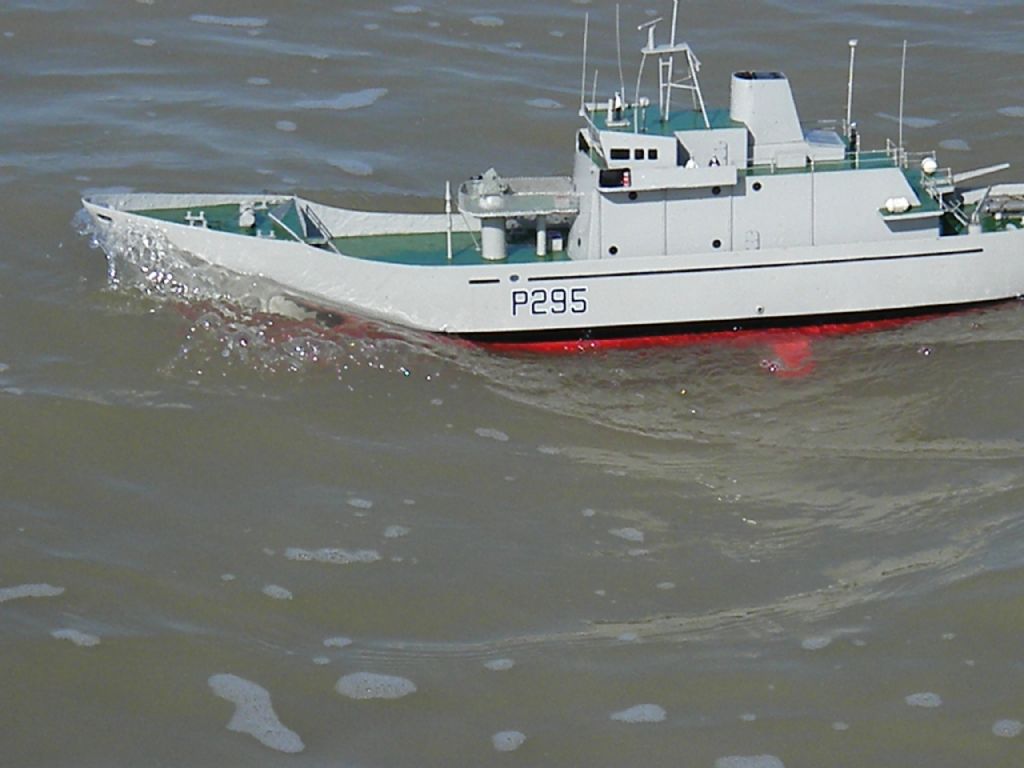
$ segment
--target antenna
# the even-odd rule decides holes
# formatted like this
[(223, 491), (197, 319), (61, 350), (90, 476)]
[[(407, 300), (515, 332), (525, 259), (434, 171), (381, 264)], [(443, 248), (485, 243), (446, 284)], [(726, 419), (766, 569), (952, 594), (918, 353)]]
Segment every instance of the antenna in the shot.
[(905, 92), (905, 82), (907, 51), (907, 40), (903, 41), (900, 87), (899, 120), (899, 139), (898, 144), (899, 158), (902, 158), (904, 153), (904, 114)]
[(855, 53), (858, 43), (858, 39), (850, 39), (849, 43), (850, 51), (849, 73), (848, 84), (846, 119), (846, 128), (847, 136), (849, 136), (852, 129), (852, 108), (854, 81)]
[(587, 53), (589, 30), (589, 11), (585, 15), (585, 23), (583, 41), (583, 57), (581, 83), (580, 113), (583, 114), (585, 112), (586, 104), (585, 97), (587, 69)]
[(616, 3), (616, 39), (617, 47), (618, 67), (620, 79), (620, 92), (623, 98), (626, 98), (622, 60), (621, 32), (620, 13), (620, 5)]

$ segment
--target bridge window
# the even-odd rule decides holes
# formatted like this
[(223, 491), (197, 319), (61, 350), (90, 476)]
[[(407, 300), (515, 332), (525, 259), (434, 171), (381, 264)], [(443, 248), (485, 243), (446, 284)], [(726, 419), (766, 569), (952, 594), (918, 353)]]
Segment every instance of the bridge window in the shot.
[(630, 160), (630, 153), (629, 149), (619, 148), (614, 148), (610, 150), (610, 158), (613, 160)]

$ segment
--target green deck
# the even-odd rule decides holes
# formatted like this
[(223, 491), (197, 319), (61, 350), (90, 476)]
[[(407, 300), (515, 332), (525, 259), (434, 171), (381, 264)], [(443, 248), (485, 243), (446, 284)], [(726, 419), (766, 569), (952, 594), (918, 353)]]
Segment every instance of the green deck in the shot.
[[(648, 107), (646, 111), (646, 119), (641, 118), (639, 129), (641, 133), (651, 135), (671, 136), (678, 131), (707, 130), (703, 115), (699, 111), (690, 109), (680, 109), (672, 113), (668, 121), (661, 121), (656, 107)], [(608, 114), (605, 110), (589, 112), (590, 116), (597, 129), (629, 133), (633, 133), (634, 119), (634, 107), (628, 107), (622, 112), (627, 125), (607, 125)], [(729, 109), (708, 109), (707, 114), (711, 129), (746, 127), (741, 123), (732, 121)]]
[[(480, 236), (467, 233), (453, 233), (453, 257), (450, 262), (447, 257), (446, 235), (442, 232), (423, 234), (389, 234), (365, 236), (334, 236), (331, 241), (341, 253), (354, 258), (390, 263), (424, 266), (465, 266), (495, 263), (484, 260), (476, 246)], [(293, 242), (297, 240), (289, 232), (270, 219), (267, 210), (255, 210), (256, 224), (252, 230), (242, 230), (238, 225), (239, 207), (234, 204), (208, 206), (191, 210), (183, 209), (155, 209), (137, 212), (155, 219), (171, 223), (185, 224), (187, 214), (204, 214), (207, 229), (247, 237), (273, 238), (285, 242)], [(536, 240), (531, 232), (519, 238), (510, 232), (506, 260), (497, 263), (508, 264), (560, 261), (569, 259), (566, 252), (551, 252), (545, 257), (536, 256)], [(297, 222), (284, 221), (294, 232), (299, 230)]]
[(465, 233), (453, 233), (453, 259), (448, 261), (445, 233), (433, 234), (413, 234), (336, 237), (333, 241), (338, 250), (346, 255), (367, 260), (421, 266), (465, 266), (495, 263), (528, 263), (565, 260), (569, 257), (564, 251), (541, 257), (536, 256), (536, 243), (532, 238), (519, 242), (510, 240), (507, 245), (507, 258), (500, 262), (489, 262), (483, 259), (472, 235)]

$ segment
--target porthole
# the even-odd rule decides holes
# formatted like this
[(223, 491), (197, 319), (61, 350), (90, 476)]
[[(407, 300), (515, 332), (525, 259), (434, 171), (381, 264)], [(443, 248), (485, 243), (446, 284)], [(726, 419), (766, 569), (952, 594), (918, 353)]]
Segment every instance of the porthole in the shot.
[(618, 247), (614, 245), (610, 247), (608, 251), (610, 255), (617, 255), (618, 251)]
[(712, 188), (712, 194), (716, 196), (721, 194), (721, 187), (717, 186), (716, 186)]
[(762, 186), (761, 182), (755, 182), (752, 186), (752, 187), (755, 192), (757, 191), (761, 191), (762, 187)]
[(712, 244), (713, 248), (717, 249), (721, 248), (723, 242), (719, 239), (715, 239)]
[(635, 201), (638, 197), (638, 195), (636, 191), (633, 191), (629, 192), (628, 196), (631, 201)]

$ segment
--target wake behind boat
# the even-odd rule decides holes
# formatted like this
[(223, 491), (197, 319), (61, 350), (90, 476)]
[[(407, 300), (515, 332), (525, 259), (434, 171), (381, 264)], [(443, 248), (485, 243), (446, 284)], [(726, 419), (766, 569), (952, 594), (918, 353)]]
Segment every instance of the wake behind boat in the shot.
[[(959, 174), (941, 167), (934, 153), (910, 154), (899, 140), (878, 151), (863, 151), (851, 110), (856, 41), (851, 41), (847, 119), (806, 128), (800, 121), (789, 82), (783, 72), (743, 71), (732, 74), (729, 109), (707, 108), (699, 81), (700, 63), (689, 44), (676, 41), (677, 1), (668, 42), (656, 42), (658, 19), (640, 26), (646, 33), (634, 98), (619, 90), (608, 101), (582, 100), (572, 175), (540, 178), (503, 177), (493, 170), (463, 183), (434, 214), (363, 212), (321, 205), (295, 196), (134, 194), (90, 196), (82, 202), (97, 225), (101, 246), (110, 234), (160, 238), (198, 261), (271, 281), (293, 302), (305, 307), (354, 314), (429, 332), (505, 341), (637, 336), (692, 329), (793, 325), (917, 313), (1015, 298), (1024, 292), (1024, 184), (977, 186), (977, 179), (1005, 169), (1006, 164)], [(646, 67), (657, 63), (657, 104), (640, 94)]]

